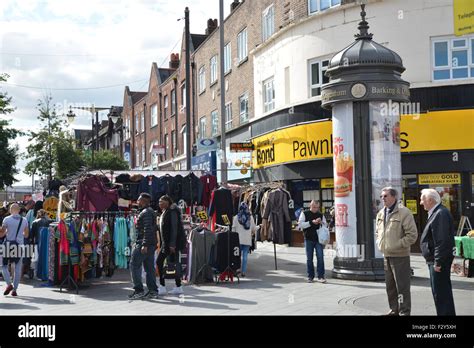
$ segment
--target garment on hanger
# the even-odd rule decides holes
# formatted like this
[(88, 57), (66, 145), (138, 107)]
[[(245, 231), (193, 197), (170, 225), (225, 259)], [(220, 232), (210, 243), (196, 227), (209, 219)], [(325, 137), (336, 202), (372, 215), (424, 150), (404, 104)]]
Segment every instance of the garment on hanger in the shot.
[(200, 180), (203, 186), (202, 195), (201, 201), (203, 206), (207, 208), (210, 206), (211, 196), (214, 189), (216, 189), (217, 185), (217, 179), (215, 176), (208, 174), (205, 175), (200, 177)]
[(114, 205), (118, 206), (118, 190), (107, 188), (102, 180), (100, 176), (89, 176), (79, 182), (77, 190), (77, 210), (90, 211), (106, 211)]
[(182, 180), (182, 191), (181, 198), (184, 199), (188, 206), (196, 204), (201, 204), (202, 199), (203, 185), (199, 178), (193, 173), (186, 175)]
[(215, 266), (218, 272), (221, 273), (225, 271), (227, 267), (230, 267), (235, 273), (241, 266), (240, 242), (238, 233), (234, 232), (216, 232), (215, 255)]
[(285, 227), (285, 222), (291, 222), (291, 219), (289, 215), (288, 201), (285, 192), (281, 189), (275, 189), (268, 192), (268, 198), (264, 208), (263, 216), (263, 224), (268, 234), (268, 239), (277, 244), (285, 244), (285, 239), (284, 235)]
[[(189, 238), (188, 269), (188, 281), (191, 283), (197, 283), (209, 281), (213, 281), (213, 273), (210, 265), (212, 261), (211, 254), (216, 239), (216, 235), (208, 230), (199, 228), (191, 231)], [(199, 272), (205, 264), (209, 265), (206, 269)]]
[(183, 187), (183, 177), (179, 174), (175, 176), (172, 181), (173, 181), (172, 189), (171, 193), (171, 197), (176, 204), (182, 197)]
[(233, 199), (231, 191), (227, 189), (223, 188), (219, 188), (213, 192), (209, 209), (209, 215), (211, 218), (211, 230), (215, 232), (215, 224), (226, 225), (221, 215), (227, 215), (230, 223), (232, 224), (233, 210)]

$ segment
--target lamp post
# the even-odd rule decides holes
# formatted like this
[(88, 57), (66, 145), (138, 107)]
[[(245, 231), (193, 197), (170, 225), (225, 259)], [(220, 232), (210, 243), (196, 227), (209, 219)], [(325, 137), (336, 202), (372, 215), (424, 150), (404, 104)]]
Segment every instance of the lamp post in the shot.
[(401, 75), (405, 69), (402, 60), (398, 54), (372, 40), (373, 35), (368, 32), (369, 27), (366, 19), (365, 4), (361, 4), (361, 19), (355, 41), (332, 58), (326, 73), (331, 81), (322, 87), (322, 106), (328, 109), (332, 108), (334, 149), (333, 147), (336, 232), (336, 257), (334, 261), (333, 277), (344, 279), (367, 280), (384, 279), (383, 255), (375, 248), (375, 214), (383, 206), (378, 196), (384, 186), (393, 186), (401, 195), (400, 114), (400, 103), (409, 102), (409, 83), (401, 79)]
[[(85, 110), (90, 112), (92, 116), (92, 134), (91, 138), (92, 146), (92, 164), (94, 164), (94, 150), (99, 150), (99, 124), (98, 115), (99, 111), (110, 110), (110, 108), (102, 107), (97, 107), (93, 104), (89, 107), (74, 107), (70, 106), (69, 112), (66, 114), (69, 123), (72, 124), (76, 116), (72, 110), (72, 109)], [(96, 141), (94, 145), (94, 130), (96, 134)], [(95, 116), (95, 123), (94, 120), (94, 114)]]

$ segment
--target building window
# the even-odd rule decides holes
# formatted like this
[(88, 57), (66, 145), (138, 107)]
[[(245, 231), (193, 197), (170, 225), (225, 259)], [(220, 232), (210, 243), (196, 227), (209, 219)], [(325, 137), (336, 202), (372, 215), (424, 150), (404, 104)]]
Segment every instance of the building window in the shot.
[(322, 85), (329, 82), (329, 78), (324, 75), (329, 65), (329, 60), (314, 59), (309, 61), (309, 71), (310, 91), (309, 96), (312, 97), (321, 95), (321, 89)]
[(228, 130), (232, 129), (232, 105), (233, 104), (229, 103), (225, 105), (225, 117), (226, 121), (225, 125), (225, 129)]
[(206, 117), (204, 116), (200, 118), (199, 127), (199, 133), (200, 139), (206, 138)]
[(135, 134), (137, 135), (139, 132), (139, 120), (138, 113), (136, 113), (135, 116)]
[(264, 108), (264, 112), (272, 111), (275, 107), (275, 96), (274, 83), (274, 79), (273, 77), (263, 82), (263, 96)]
[(172, 116), (176, 114), (176, 93), (175, 89), (172, 89), (171, 94), (171, 114)]
[(242, 124), (248, 121), (249, 116), (248, 113), (248, 93), (244, 93), (239, 99), (239, 102), (240, 124)]
[(169, 143), (168, 134), (165, 134), (164, 137), (164, 144), (165, 150), (164, 159), (166, 160), (168, 158), (169, 150)]
[(143, 133), (145, 130), (145, 114), (143, 110), (140, 114), (141, 124), (141, 132)]
[[(158, 166), (158, 155), (156, 153), (152, 153), (151, 158), (152, 169), (156, 169)], [(153, 147), (159, 145), (157, 141), (154, 141), (152, 145), (152, 150), (153, 152)]]
[(146, 161), (145, 146), (146, 145), (142, 144), (141, 157), (142, 155), (142, 166), (145, 167), (146, 165)]
[(169, 100), (168, 95), (164, 96), (164, 103), (163, 101), (164, 107), (164, 119), (166, 120), (168, 116)]
[(176, 136), (176, 132), (174, 129), (171, 133), (171, 140), (172, 152), (173, 156), (178, 153), (177, 149)]
[(337, 6), (341, 4), (341, 0), (309, 0), (308, 2), (309, 8), (309, 12), (310, 14), (315, 13), (319, 11), (323, 11), (329, 8)]
[(211, 122), (212, 132), (212, 136), (215, 136), (217, 133), (218, 135), (218, 124), (219, 126), (218, 118), (218, 114), (217, 110), (216, 110), (211, 113)]
[(181, 99), (182, 103), (181, 104), (183, 109), (187, 108), (186, 107), (186, 87), (185, 82), (184, 82), (181, 88)]
[(226, 74), (231, 71), (231, 44), (229, 43), (225, 45), (224, 50), (224, 73)]
[(210, 75), (210, 83), (212, 84), (217, 81), (217, 55), (215, 56), (213, 56), (210, 61), (210, 70), (211, 68)]
[(273, 4), (267, 8), (262, 14), (262, 37), (263, 41), (265, 41), (273, 35), (274, 31), (274, 6)]
[(150, 123), (152, 128), (158, 124), (158, 111), (157, 104), (153, 104), (151, 107), (151, 121)]
[(139, 167), (140, 165), (140, 153), (138, 149), (136, 149), (135, 165), (135, 167)]
[(474, 36), (463, 38), (456, 38), (441, 40), (437, 40), (433, 41), (433, 80), (463, 79), (471, 77), (474, 77)]
[(203, 65), (199, 70), (199, 93), (201, 93), (205, 91), (206, 85), (205, 68)]
[(183, 125), (180, 132), (181, 134), (182, 154), (187, 154), (187, 147), (186, 130), (186, 125)]
[(126, 118), (125, 123), (125, 140), (131, 139), (130, 138), (130, 119), (128, 118)]
[(238, 61), (241, 62), (245, 59), (246, 59), (248, 55), (247, 36), (247, 28), (245, 28), (239, 33), (237, 38), (238, 46)]

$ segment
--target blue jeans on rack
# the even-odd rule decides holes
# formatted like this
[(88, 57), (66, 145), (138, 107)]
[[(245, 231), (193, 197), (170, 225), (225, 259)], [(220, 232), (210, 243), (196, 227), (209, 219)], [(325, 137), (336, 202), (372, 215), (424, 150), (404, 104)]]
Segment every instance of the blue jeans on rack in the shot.
[(316, 251), (317, 265), (317, 272), (318, 278), (325, 278), (324, 257), (323, 251), (324, 249), (323, 245), (317, 241), (313, 241), (305, 239), (305, 245), (307, 261), (307, 270), (308, 278), (314, 279), (315, 275), (313, 260), (313, 255), (314, 250)]

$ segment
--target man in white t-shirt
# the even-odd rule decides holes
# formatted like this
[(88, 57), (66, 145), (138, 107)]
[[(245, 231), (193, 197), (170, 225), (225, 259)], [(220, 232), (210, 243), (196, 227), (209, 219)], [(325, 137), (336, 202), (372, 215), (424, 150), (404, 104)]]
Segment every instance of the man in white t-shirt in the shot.
[[(13, 296), (17, 296), (17, 291), (21, 276), (23, 258), (19, 249), (20, 246), (24, 245), (24, 239), (28, 238), (29, 232), (28, 223), (26, 219), (20, 215), (20, 206), (15, 203), (10, 206), (10, 215), (4, 219), (0, 231), (0, 238), (5, 237), (5, 242), (8, 248), (3, 248), (4, 251), (12, 251), (12, 249), (16, 249), (16, 255), (20, 257), (6, 257), (9, 253), (3, 256), (3, 276), (7, 284), (7, 287), (3, 294), (6, 296), (11, 292)], [(12, 284), (10, 273), (8, 267), (9, 262), (12, 264), (14, 271), (14, 279)]]

